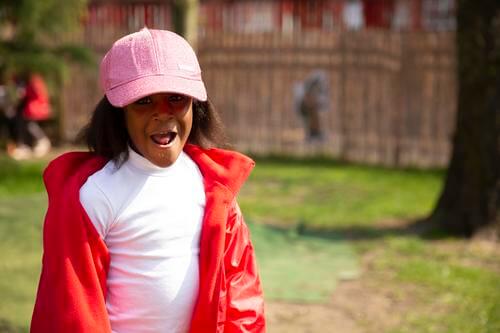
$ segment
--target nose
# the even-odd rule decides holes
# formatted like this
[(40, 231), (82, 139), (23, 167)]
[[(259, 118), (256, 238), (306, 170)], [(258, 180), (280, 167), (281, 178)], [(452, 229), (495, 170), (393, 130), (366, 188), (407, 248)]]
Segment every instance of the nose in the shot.
[(175, 112), (174, 111), (173, 107), (169, 104), (167, 99), (162, 99), (157, 105), (156, 110), (155, 110), (158, 115), (167, 116), (171, 115)]

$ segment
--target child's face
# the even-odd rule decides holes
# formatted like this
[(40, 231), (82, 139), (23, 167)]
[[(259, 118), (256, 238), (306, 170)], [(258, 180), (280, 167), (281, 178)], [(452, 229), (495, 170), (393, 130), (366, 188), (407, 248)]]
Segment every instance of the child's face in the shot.
[(189, 136), (192, 126), (192, 98), (184, 95), (172, 93), (158, 93), (143, 98), (131, 104), (127, 105), (124, 109), (127, 129), (133, 145), (133, 149), (157, 166), (164, 167), (169, 166), (175, 162), (182, 150)]

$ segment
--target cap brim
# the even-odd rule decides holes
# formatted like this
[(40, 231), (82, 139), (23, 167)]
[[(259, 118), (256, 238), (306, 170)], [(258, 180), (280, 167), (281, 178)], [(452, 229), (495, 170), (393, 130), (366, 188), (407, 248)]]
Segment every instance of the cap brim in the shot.
[(116, 87), (107, 91), (106, 96), (111, 104), (116, 107), (124, 107), (142, 98), (152, 94), (165, 92), (172, 93), (177, 93), (190, 96), (200, 101), (207, 101), (207, 95), (205, 87), (201, 80), (193, 80), (176, 76), (160, 75), (154, 75), (139, 78)]

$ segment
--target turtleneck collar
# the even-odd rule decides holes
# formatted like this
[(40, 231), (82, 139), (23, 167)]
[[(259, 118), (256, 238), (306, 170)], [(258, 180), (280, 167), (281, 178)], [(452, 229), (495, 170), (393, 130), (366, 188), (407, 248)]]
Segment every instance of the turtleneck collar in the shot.
[(177, 169), (182, 162), (186, 157), (185, 153), (182, 151), (176, 161), (171, 165), (167, 167), (161, 167), (156, 165), (135, 151), (130, 147), (128, 147), (128, 152), (129, 156), (126, 163), (135, 169), (143, 173), (151, 175), (159, 176), (166, 175), (170, 174), (173, 170)]

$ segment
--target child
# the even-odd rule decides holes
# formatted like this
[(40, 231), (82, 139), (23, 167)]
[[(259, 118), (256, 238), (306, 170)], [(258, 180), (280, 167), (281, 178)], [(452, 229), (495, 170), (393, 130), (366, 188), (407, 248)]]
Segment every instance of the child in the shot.
[(236, 201), (236, 194), (253, 167), (254, 162), (242, 154), (216, 148), (222, 144), (221, 124), (208, 99), (195, 53), (185, 40), (172, 32), (144, 28), (117, 41), (101, 61), (100, 76), (105, 95), (96, 108), (84, 134), (91, 152), (72, 152), (59, 157), (48, 166), (43, 176), (50, 201), (45, 221), (43, 266), (31, 326), (31, 332), (201, 332), (265, 332), (262, 290), (248, 231)]

